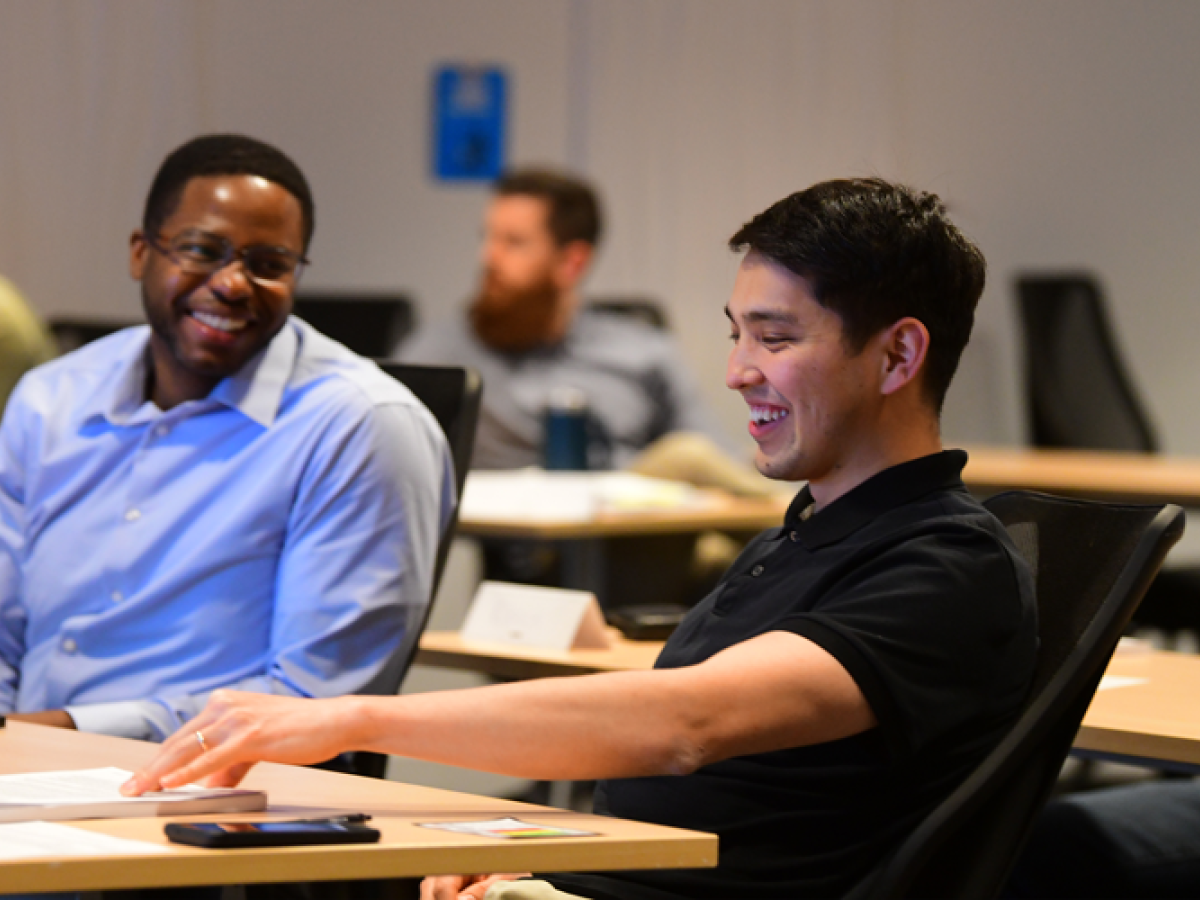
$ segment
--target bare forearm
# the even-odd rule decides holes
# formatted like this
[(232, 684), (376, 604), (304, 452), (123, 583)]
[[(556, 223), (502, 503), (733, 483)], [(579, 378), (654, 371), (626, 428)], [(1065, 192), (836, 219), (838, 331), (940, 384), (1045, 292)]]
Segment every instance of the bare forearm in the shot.
[(235, 784), (257, 759), (303, 765), (329, 758), (344, 750), (371, 750), (517, 776), (551, 779), (575, 779), (684, 773), (725, 758), (839, 739), (872, 727), (875, 718), (857, 686), (836, 660), (804, 638), (775, 631), (726, 650), (704, 662), (687, 668), (550, 679), (487, 688), (396, 697), (347, 697), (323, 700), (303, 700), (218, 690), (203, 712), (165, 742), (157, 758), (124, 788), (131, 795), (212, 775), (223, 784)]
[(673, 673), (659, 671), (550, 679), (461, 691), (440, 692), (392, 698), (352, 698), (359, 710), (347, 717), (355, 740), (365, 749), (522, 777), (549, 779), (584, 779), (686, 772), (700, 760), (700, 750), (696, 744), (697, 722), (690, 721), (684, 688)]

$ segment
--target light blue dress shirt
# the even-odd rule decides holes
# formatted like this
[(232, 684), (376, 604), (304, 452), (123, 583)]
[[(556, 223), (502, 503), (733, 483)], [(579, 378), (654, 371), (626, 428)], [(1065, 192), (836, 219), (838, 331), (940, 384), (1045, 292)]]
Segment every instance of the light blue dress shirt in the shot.
[(149, 328), (125, 330), (28, 373), (12, 397), (0, 427), (0, 712), (66, 708), (81, 730), (160, 741), (198, 711), (216, 687), (307, 697), (394, 691), (428, 601), (437, 545), (454, 503), (453, 469), (443, 434), (432, 416), (402, 384), (294, 317), (263, 351), (206, 397), (163, 412), (146, 399)]

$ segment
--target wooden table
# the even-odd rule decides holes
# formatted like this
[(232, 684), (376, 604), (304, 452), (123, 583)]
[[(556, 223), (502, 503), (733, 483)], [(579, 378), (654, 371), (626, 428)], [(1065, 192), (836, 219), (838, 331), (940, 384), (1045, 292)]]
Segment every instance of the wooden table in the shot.
[[(1012, 489), (1029, 489), (1051, 493), (1136, 502), (1174, 502), (1184, 506), (1200, 506), (1200, 458), (1099, 452), (980, 446), (967, 448), (970, 458), (963, 476), (970, 489), (986, 494)], [(754, 531), (779, 525), (791, 495), (784, 493), (779, 498), (754, 500), (731, 497), (716, 491), (705, 491), (703, 504), (674, 509), (604, 512), (589, 520), (523, 520), (519, 517), (461, 518), (458, 528), (462, 533), (479, 536), (566, 540), (708, 531)]]
[(988, 447), (967, 447), (970, 458), (964, 473), (964, 481), (974, 491), (985, 494), (1012, 489), (1025, 489), (1090, 498), (1143, 503), (1174, 503), (1184, 506), (1200, 506), (1200, 458), (1105, 452)]
[(1200, 774), (1200, 656), (1151, 650), (1141, 654), (1122, 654), (1113, 659), (1107, 671), (1108, 677), (1145, 679), (1139, 683), (1099, 691), (1088, 710), (1074, 745), (1079, 755), (1113, 760)]
[(716, 490), (701, 491), (702, 502), (692, 505), (670, 508), (602, 512), (590, 519), (525, 519), (518, 516), (486, 518), (464, 515), (458, 522), (458, 532), (475, 536), (570, 541), (604, 538), (689, 533), (708, 531), (756, 531), (780, 524), (791, 498), (791, 494), (781, 494), (778, 498), (758, 499), (737, 498)]
[[(269, 813), (186, 817), (191, 820), (243, 820), (323, 816), (366, 811), (383, 834), (380, 844), (222, 850), (191, 848), (167, 843), (163, 834), (164, 818), (72, 821), (71, 826), (168, 847), (168, 853), (144, 853), (102, 858), (53, 858), (0, 862), (0, 889), (6, 892), (91, 890), (236, 883), (261, 883), (354, 878), (407, 878), (446, 872), (599, 870), (715, 866), (718, 840), (712, 835), (563, 811), (514, 802), (288, 766), (260, 764), (246, 780), (246, 786), (268, 790)], [(11, 722), (0, 734), (0, 773), (115, 766), (134, 770), (157, 750), (150, 744)], [(529, 821), (597, 832), (595, 837), (516, 840), (491, 839), (418, 827), (416, 823), (488, 819), (509, 814)]]
[(416, 659), (417, 664), (476, 672), (505, 680), (516, 680), (617, 671), (643, 670), (651, 668), (663, 645), (661, 641), (632, 641), (619, 637), (612, 648), (605, 650), (580, 650), (556, 651), (502, 644), (464, 640), (458, 632), (425, 632), (421, 638)]
[[(1109, 666), (1108, 676), (1145, 679), (1144, 683), (1099, 690), (1086, 715), (1074, 746), (1079, 755), (1200, 773), (1200, 656), (1155, 651), (1117, 656)], [(661, 642), (620, 641), (610, 650), (555, 652), (463, 641), (456, 632), (430, 632), (422, 637), (417, 663), (475, 671), (503, 678), (519, 679), (651, 668), (662, 646)]]

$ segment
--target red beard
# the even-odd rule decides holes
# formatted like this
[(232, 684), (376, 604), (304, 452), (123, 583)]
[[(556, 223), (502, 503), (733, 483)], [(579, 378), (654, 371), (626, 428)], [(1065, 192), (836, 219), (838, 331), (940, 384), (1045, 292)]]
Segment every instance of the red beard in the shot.
[(551, 280), (547, 278), (528, 288), (510, 288), (496, 283), (495, 279), (485, 274), (480, 290), (469, 309), (469, 320), (476, 335), (487, 347), (504, 352), (521, 352), (554, 342), (560, 337), (555, 332), (559, 311), (559, 294)]

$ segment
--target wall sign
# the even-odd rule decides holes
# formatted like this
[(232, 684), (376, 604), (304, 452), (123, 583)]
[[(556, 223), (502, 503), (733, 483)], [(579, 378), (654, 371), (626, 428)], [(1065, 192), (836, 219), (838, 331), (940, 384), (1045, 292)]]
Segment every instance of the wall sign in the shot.
[(490, 181), (498, 178), (504, 168), (507, 124), (507, 76), (499, 67), (446, 65), (435, 69), (433, 89), (433, 173), (435, 178), (446, 181)]

